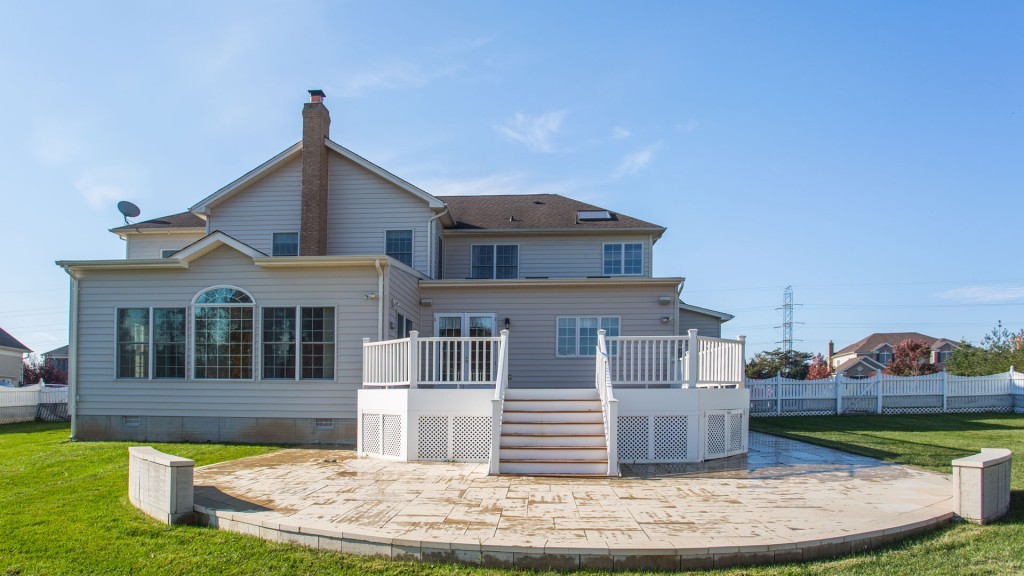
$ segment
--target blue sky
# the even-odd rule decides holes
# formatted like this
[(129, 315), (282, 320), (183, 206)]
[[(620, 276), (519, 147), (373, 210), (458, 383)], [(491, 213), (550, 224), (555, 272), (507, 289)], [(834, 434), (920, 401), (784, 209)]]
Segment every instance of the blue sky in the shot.
[(1024, 210), (1024, 35), (1020, 34), (1024, 5), (1018, 2), (648, 2), (430, 2), (153, 2), (0, 3), (0, 174), (0, 227), (8, 250), (0, 257), (0, 325), (40, 353), (67, 342), (67, 278), (53, 260), (123, 258), (124, 243), (106, 230), (119, 224), (115, 201), (129, 198), (150, 218), (180, 211), (300, 139), (300, 111), (308, 88), (324, 88), (332, 115), (332, 138), (434, 194), (548, 192), (569, 195), (669, 227), (656, 249), (655, 274), (685, 276), (685, 301), (735, 314), (723, 332), (748, 335), (752, 351), (776, 347), (783, 287), (795, 286), (798, 348), (823, 353), (830, 338), (840, 347), (874, 331), (916, 330), (938, 337), (978, 339), (999, 321), (1012, 328), (1024, 327), (1024, 275), (1021, 271), (1021, 215)]

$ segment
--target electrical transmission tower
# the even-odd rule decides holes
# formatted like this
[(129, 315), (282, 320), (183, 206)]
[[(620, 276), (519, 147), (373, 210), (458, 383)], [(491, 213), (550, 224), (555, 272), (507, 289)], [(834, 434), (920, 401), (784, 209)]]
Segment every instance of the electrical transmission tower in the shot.
[(792, 351), (793, 347), (793, 312), (794, 307), (793, 300), (793, 290), (791, 285), (786, 287), (784, 291), (782, 311), (783, 316), (782, 333), (783, 331), (782, 342), (782, 346), (787, 358)]
[(794, 308), (800, 305), (793, 302), (793, 290), (792, 286), (787, 286), (784, 291), (782, 307), (776, 309), (782, 311), (783, 318), (782, 331), (782, 338), (781, 342), (783, 351), (788, 359), (793, 349), (794, 336), (793, 338), (794, 318)]

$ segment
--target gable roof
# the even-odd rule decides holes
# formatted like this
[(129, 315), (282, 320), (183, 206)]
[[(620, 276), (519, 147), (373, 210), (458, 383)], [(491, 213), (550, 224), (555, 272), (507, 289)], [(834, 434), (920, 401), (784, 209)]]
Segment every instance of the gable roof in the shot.
[(679, 303), (679, 309), (718, 318), (723, 323), (728, 321), (734, 318), (734, 316), (730, 314), (687, 304), (680, 300)]
[(850, 353), (865, 353), (874, 351), (880, 346), (887, 343), (894, 346), (905, 340), (910, 339), (924, 341), (930, 348), (938, 341), (943, 339), (936, 338), (915, 332), (897, 332), (895, 333), (874, 333), (858, 341), (835, 352), (834, 355), (840, 355)]
[(872, 370), (876, 371), (884, 369), (884, 366), (869, 357), (856, 357), (847, 360), (835, 367), (835, 373), (842, 373), (850, 369), (859, 364), (863, 364)]
[(191, 262), (222, 246), (227, 246), (241, 253), (253, 258), (262, 257), (267, 257), (268, 255), (238, 240), (223, 232), (218, 230), (183, 248), (171, 255), (169, 258), (186, 262)]
[(7, 332), (0, 327), (0, 347), (10, 348), (27, 352), (31, 352), (31, 350)]
[(609, 210), (611, 220), (579, 220), (579, 211), (602, 211), (606, 209), (556, 194), (528, 194), (518, 195), (439, 196), (449, 207), (456, 222), (452, 229), (464, 231), (492, 231), (543, 230), (564, 231), (627, 230), (651, 232), (659, 236), (665, 231), (663, 227)]
[(110, 231), (116, 233), (126, 233), (146, 231), (154, 231), (176, 229), (188, 229), (205, 230), (206, 225), (206, 221), (202, 218), (190, 212), (183, 212), (111, 229)]
[[(228, 184), (191, 207), (190, 211), (197, 214), (207, 214), (211, 208), (249, 186), (285, 163), (299, 156), (302, 149), (302, 142), (300, 141)], [(435, 197), (335, 142), (328, 139), (324, 141), (327, 148), (401, 189), (426, 202), (430, 208), (440, 211), (445, 208), (444, 203)]]
[(43, 357), (48, 358), (64, 358), (68, 357), (69, 347), (70, 346), (66, 345), (61, 347), (54, 349), (42, 354)]

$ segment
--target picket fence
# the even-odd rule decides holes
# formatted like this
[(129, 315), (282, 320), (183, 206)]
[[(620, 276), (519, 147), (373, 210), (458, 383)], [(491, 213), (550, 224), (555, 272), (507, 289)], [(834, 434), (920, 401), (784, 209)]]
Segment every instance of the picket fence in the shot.
[(751, 400), (750, 415), (755, 416), (832, 415), (839, 414), (909, 414), (987, 412), (1009, 412), (1024, 413), (1024, 375), (1011, 368), (1008, 372), (984, 376), (963, 377), (942, 372), (925, 376), (903, 377), (879, 374), (871, 378), (856, 379), (840, 376), (819, 380), (793, 380), (778, 376), (770, 379), (747, 379)]
[(53, 386), (37, 384), (16, 388), (0, 387), (0, 424), (31, 421), (39, 419), (49, 421), (65, 421), (69, 419), (68, 407), (68, 386), (58, 385)]

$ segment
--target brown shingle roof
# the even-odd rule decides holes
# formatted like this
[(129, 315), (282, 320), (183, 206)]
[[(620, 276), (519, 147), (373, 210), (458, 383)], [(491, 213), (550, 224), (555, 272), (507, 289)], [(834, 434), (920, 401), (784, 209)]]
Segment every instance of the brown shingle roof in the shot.
[(4, 347), (22, 350), (26, 352), (31, 352), (31, 350), (0, 327), (0, 347)]
[(149, 220), (112, 229), (111, 232), (130, 232), (142, 229), (164, 229), (187, 228), (205, 228), (206, 222), (201, 218), (190, 212), (179, 213)]
[(524, 195), (439, 196), (438, 198), (447, 204), (456, 222), (455, 230), (528, 230), (535, 229), (594, 230), (639, 229), (663, 232), (664, 227), (611, 211), (612, 220), (578, 221), (578, 211), (605, 210), (599, 207), (555, 194)]
[(869, 367), (871, 369), (876, 371), (884, 369), (884, 366), (871, 358), (866, 356), (852, 358), (838, 365), (835, 369), (835, 373), (842, 373), (852, 368), (856, 365), (862, 363)]
[(931, 337), (917, 332), (898, 332), (896, 333), (874, 333), (842, 349), (835, 352), (834, 355), (840, 355), (850, 353), (860, 353), (872, 351), (883, 344), (889, 343), (893, 347), (905, 340), (910, 339), (924, 341), (929, 347), (933, 346), (935, 342), (943, 339)]

